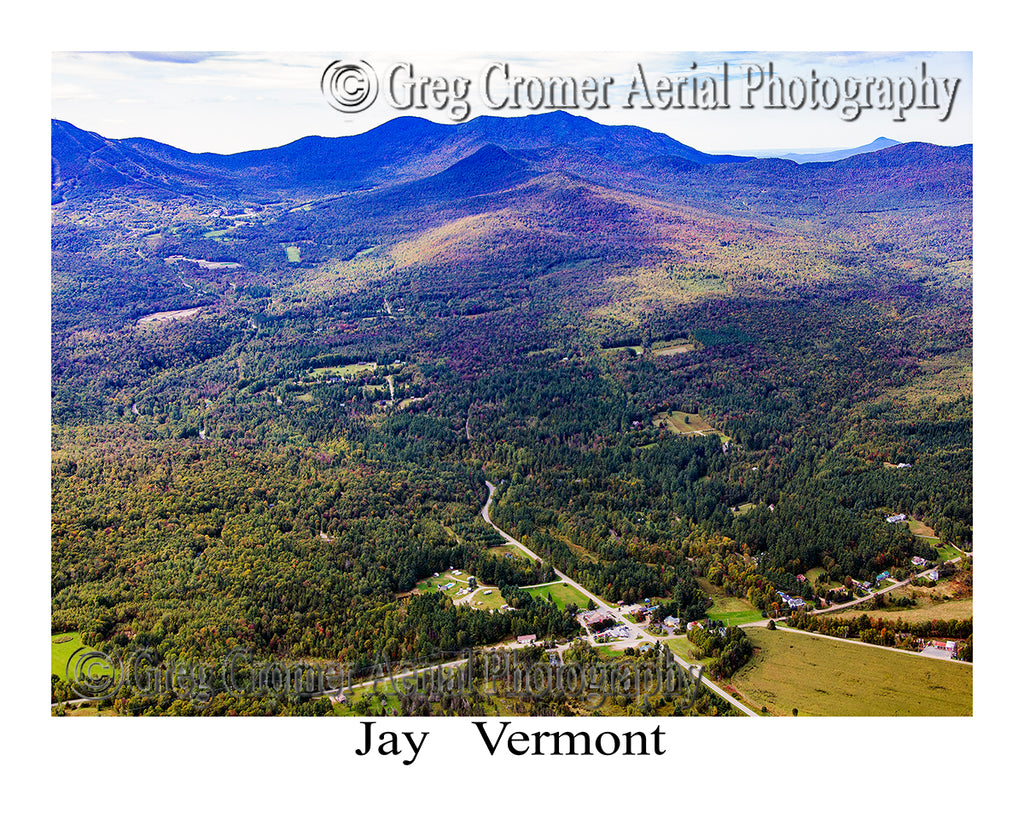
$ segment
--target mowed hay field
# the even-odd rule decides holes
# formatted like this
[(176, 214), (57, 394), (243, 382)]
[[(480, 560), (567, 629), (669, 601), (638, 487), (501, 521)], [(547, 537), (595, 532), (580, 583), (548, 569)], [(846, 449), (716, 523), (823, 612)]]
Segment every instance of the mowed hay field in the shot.
[(727, 626), (736, 626), (765, 619), (760, 611), (745, 600), (737, 598), (723, 598), (714, 601), (712, 608), (707, 611), (706, 615), (709, 619), (722, 622)]
[(856, 607), (826, 614), (821, 616), (836, 619), (855, 619), (866, 614), (869, 618), (893, 621), (900, 619), (911, 624), (936, 620), (960, 620), (973, 618), (973, 598), (971, 594), (971, 574), (960, 572), (954, 578), (944, 579), (931, 588), (906, 586), (886, 596), (889, 602), (902, 597), (911, 597), (917, 602), (914, 607), (897, 609), (888, 607), (877, 609), (868, 608), (861, 610)]
[(904, 609), (857, 610), (847, 609), (820, 616), (837, 619), (856, 619), (865, 614), (872, 619), (881, 619), (891, 621), (902, 620), (907, 623), (920, 623), (935, 620), (961, 620), (973, 617), (973, 597), (931, 604), (926, 598), (921, 598), (922, 604), (914, 608)]
[(668, 430), (677, 434), (693, 434), (707, 432), (714, 432), (713, 427), (697, 413), (686, 413), (678, 411), (667, 412), (661, 412), (655, 415), (654, 422), (656, 426), (663, 422)]
[(753, 627), (745, 630), (755, 648), (755, 657), (731, 679), (731, 684), (748, 700), (776, 715), (791, 715), (794, 707), (801, 716), (970, 716), (973, 708), (973, 666), (889, 651), (874, 646), (843, 642), (796, 632)]
[(586, 610), (589, 600), (586, 596), (564, 582), (557, 581), (546, 585), (523, 588), (522, 590), (537, 598), (548, 600), (549, 596), (559, 610), (564, 611), (569, 603), (575, 604), (581, 610)]
[(62, 678), (66, 678), (67, 663), (72, 655), (83, 646), (79, 632), (68, 632), (51, 636), (51, 674), (55, 674)]

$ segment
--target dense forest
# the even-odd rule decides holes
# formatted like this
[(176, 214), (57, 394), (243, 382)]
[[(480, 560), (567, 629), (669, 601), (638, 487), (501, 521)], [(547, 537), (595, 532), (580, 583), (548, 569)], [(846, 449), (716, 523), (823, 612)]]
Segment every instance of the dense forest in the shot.
[[(828, 578), (867, 580), (937, 550), (886, 517), (899, 513), (930, 528), (939, 541), (969, 550), (972, 542), (971, 197), (970, 150), (900, 145), (880, 153), (877, 168), (857, 159), (816, 166), (767, 162), (709, 165), (683, 176), (638, 169), (622, 177), (593, 156), (569, 174), (523, 144), (473, 153), (433, 176), (413, 162), (406, 177), (367, 191), (338, 191), (308, 175), (268, 194), (234, 167), (230, 185), (196, 160), (156, 194), (150, 176), (93, 174), (56, 129), (53, 226), (51, 626), (101, 650), (154, 648), (160, 656), (205, 661), (242, 646), (257, 656), (370, 664), (380, 655), (409, 658), (508, 641), (523, 633), (565, 641), (580, 629), (571, 611), (517, 590), (551, 580), (556, 567), (608, 601), (657, 598), (675, 615), (696, 620), (709, 605), (696, 580), (706, 580), (767, 610), (779, 591), (812, 592), (797, 576), (819, 567)], [(500, 589), (508, 608), (482, 611), (415, 587), (452, 566)], [(492, 518), (543, 559), (510, 556), (480, 514), (487, 479), (499, 487)], [(725, 674), (747, 658), (750, 644), (732, 634), (703, 648)], [(132, 151), (136, 168), (155, 161), (154, 148), (106, 140), (106, 151)]]

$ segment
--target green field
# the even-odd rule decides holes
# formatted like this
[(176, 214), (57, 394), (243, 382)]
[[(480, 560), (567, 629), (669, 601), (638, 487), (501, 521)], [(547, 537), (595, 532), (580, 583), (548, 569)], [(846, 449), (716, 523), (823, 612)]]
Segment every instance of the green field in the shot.
[[(624, 648), (616, 648), (606, 645), (598, 645), (596, 648), (599, 658), (606, 660), (620, 660), (627, 656)], [(649, 640), (638, 644), (634, 648), (635, 652), (642, 657), (645, 652), (640, 651), (643, 646), (649, 647), (653, 645)]]
[(474, 608), (484, 610), (496, 610), (508, 604), (497, 587), (485, 586), (479, 589), (473, 596), (470, 605)]
[(743, 515), (748, 513), (757, 507), (757, 504), (752, 503), (748, 502), (740, 505), (735, 508), (734, 515)]
[(939, 560), (944, 561), (948, 561), (957, 557), (961, 557), (962, 553), (954, 547), (950, 545), (941, 545), (941, 546), (933, 544), (935, 547), (939, 555)]
[(932, 529), (923, 522), (912, 519), (908, 519), (907, 523), (908, 527), (912, 534), (918, 537), (929, 540), (937, 540), (938, 538)]
[(733, 597), (722, 597), (714, 599), (712, 607), (707, 613), (708, 619), (721, 621), (727, 626), (736, 626), (764, 619), (760, 611), (745, 599)]
[[(932, 620), (961, 620), (973, 617), (973, 598), (965, 598), (938, 602), (930, 600), (928, 596), (917, 594), (918, 605), (910, 608), (898, 609), (892, 608), (859, 610), (854, 608), (837, 611), (822, 616), (839, 619), (855, 619), (864, 614), (873, 619), (881, 619), (893, 621), (900, 619), (909, 623), (928, 622)], [(911, 589), (908, 594), (912, 593), (916, 590)]]
[(824, 568), (820, 567), (815, 567), (807, 571), (805, 575), (809, 583), (813, 585), (819, 582), (819, 579), (825, 572)]
[[(496, 586), (480, 586), (471, 598), (469, 593), (464, 594), (460, 593), (468, 589), (468, 581), (469, 575), (463, 570), (458, 576), (451, 571), (447, 571), (436, 577), (432, 577), (422, 580), (417, 584), (416, 589), (419, 593), (440, 593), (454, 600), (457, 604), (464, 605), (467, 600), (471, 599), (470, 605), (474, 608), (485, 610), (497, 610), (507, 603)], [(455, 585), (442, 591), (437, 587), (447, 584), (452, 581)]]
[(655, 427), (664, 422), (666, 430), (678, 434), (683, 435), (698, 434), (716, 434), (726, 441), (730, 440), (728, 436), (716, 430), (703, 418), (699, 414), (676, 411), (657, 413), (654, 418)]
[(336, 377), (347, 378), (374, 372), (377, 366), (376, 362), (364, 362), (360, 363), (341, 366), (322, 367), (311, 369), (308, 374), (313, 378)]
[(694, 658), (695, 646), (685, 636), (668, 639), (664, 641), (675, 654), (681, 658), (690, 662), (699, 662)]
[(75, 651), (84, 646), (78, 632), (51, 635), (51, 674), (56, 674), (64, 679), (68, 660)]
[[(455, 598), (461, 590), (468, 588), (468, 575), (463, 571), (459, 575), (455, 575), (450, 571), (441, 573), (439, 577), (433, 577), (422, 580), (417, 584), (416, 589), (419, 593), (436, 592), (441, 593), (448, 597)], [(450, 582), (454, 582), (454, 586), (441, 592), (438, 587), (442, 585), (446, 585)]]
[(708, 618), (723, 622), (727, 626), (736, 626), (764, 619), (760, 611), (751, 604), (746, 599), (727, 595), (721, 587), (714, 586), (704, 578), (699, 578), (698, 584), (711, 600), (711, 605), (706, 614)]
[(499, 545), (490, 548), (489, 551), (494, 557), (503, 557), (508, 552), (518, 559), (533, 560), (521, 548), (514, 544), (504, 542)]
[(973, 666), (885, 650), (877, 647), (843, 642), (797, 632), (751, 628), (746, 631), (755, 648), (755, 657), (732, 677), (732, 685), (749, 700), (777, 715), (791, 715), (794, 707), (800, 715), (851, 716), (907, 716), (972, 715)]
[(692, 352), (695, 348), (694, 344), (683, 339), (678, 339), (660, 343), (660, 346), (654, 346), (651, 351), (654, 356), (664, 356), (682, 353)]
[(725, 612), (709, 612), (708, 617), (713, 620), (722, 621), (726, 627), (737, 626), (766, 619), (758, 610), (751, 610), (749, 611)]
[(573, 603), (581, 610), (586, 610), (589, 601), (587, 597), (574, 588), (563, 582), (559, 581), (553, 583), (522, 589), (534, 597), (547, 600), (549, 595), (559, 609), (564, 611), (568, 604)]

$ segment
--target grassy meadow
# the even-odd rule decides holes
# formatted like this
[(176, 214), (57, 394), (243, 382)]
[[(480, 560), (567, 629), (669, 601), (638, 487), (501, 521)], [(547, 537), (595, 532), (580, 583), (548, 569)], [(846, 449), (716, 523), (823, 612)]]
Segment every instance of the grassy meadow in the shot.
[(587, 609), (588, 598), (574, 588), (560, 581), (553, 583), (522, 589), (534, 597), (546, 600), (550, 597), (560, 610), (564, 610), (568, 604), (573, 603), (580, 609)]
[(731, 684), (748, 699), (775, 715), (791, 715), (794, 707), (800, 716), (970, 716), (973, 709), (973, 666), (886, 650), (873, 646), (842, 642), (808, 634), (752, 627), (746, 631), (755, 647), (755, 657), (731, 679)]

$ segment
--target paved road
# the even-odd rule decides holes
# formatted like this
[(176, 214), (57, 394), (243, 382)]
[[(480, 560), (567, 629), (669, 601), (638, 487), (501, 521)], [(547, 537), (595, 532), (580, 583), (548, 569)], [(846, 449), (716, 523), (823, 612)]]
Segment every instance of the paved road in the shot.
[[(885, 594), (907, 585), (914, 579), (923, 577), (933, 569), (926, 569), (916, 575), (912, 575), (904, 580), (882, 589), (879, 589), (865, 596), (843, 603), (834, 605), (828, 608), (822, 609), (810, 610), (806, 613), (814, 615), (832, 612), (855, 606), (868, 601), (874, 597), (880, 595)], [(960, 561), (961, 557), (957, 557), (947, 562), (954, 563)]]
[[(631, 631), (639, 633), (636, 639), (654, 642), (659, 642), (668, 638), (651, 634), (641, 627), (628, 621), (613, 605), (594, 594), (564, 573), (552, 566), (557, 577), (590, 599), (594, 601), (600, 610), (606, 611), (611, 618), (629, 627)], [(485, 504), (481, 510), (481, 514), (485, 521), (501, 535), (507, 543), (513, 544), (534, 560), (542, 560), (538, 555), (500, 528), (491, 520), (489, 512), (496, 488), (491, 482), (485, 481), (488, 488), (488, 497)], [(718, 686), (704, 677), (701, 682), (743, 713), (752, 716), (758, 716), (757, 713)], [(670, 650), (675, 662), (685, 669), (696, 668)]]
[(776, 629), (786, 632), (805, 635), (847, 643), (859, 646), (867, 646), (898, 653), (903, 655), (925, 657), (925, 658), (968, 665), (973, 665), (971, 662), (953, 659), (949, 657), (941, 657), (889, 646), (882, 646), (851, 639), (838, 637), (800, 629), (794, 629), (777, 625)]

